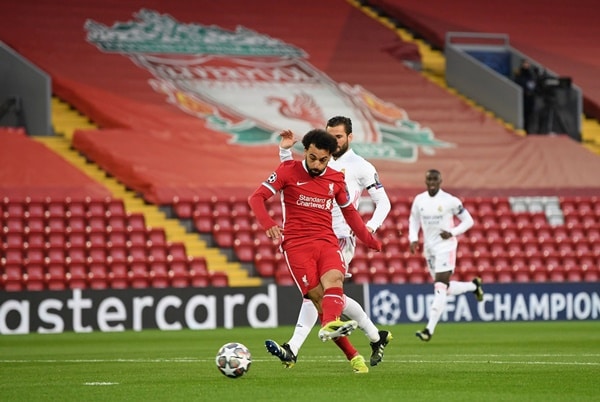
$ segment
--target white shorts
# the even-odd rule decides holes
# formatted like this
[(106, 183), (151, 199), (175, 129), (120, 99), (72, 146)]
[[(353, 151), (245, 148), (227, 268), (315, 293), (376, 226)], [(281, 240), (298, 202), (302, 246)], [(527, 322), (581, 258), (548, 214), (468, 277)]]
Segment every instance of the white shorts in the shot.
[(342, 238), (338, 238), (338, 243), (344, 259), (346, 267), (346, 273), (345, 277), (348, 278), (352, 276), (348, 271), (350, 263), (354, 257), (356, 246), (356, 241), (355, 237), (344, 237)]
[(424, 254), (430, 274), (435, 279), (435, 273), (447, 272), (449, 271), (453, 272), (455, 268), (456, 264), (456, 250), (446, 251), (434, 253), (430, 252), (426, 250)]

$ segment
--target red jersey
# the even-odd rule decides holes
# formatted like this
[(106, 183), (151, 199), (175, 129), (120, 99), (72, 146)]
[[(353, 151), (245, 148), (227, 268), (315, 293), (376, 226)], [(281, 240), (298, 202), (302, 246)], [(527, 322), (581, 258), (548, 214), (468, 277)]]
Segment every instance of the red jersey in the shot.
[(278, 168), (249, 198), (249, 203), (259, 222), (265, 230), (278, 225), (269, 215), (264, 202), (279, 191), (282, 195), (283, 207), (283, 236), (284, 246), (288, 243), (296, 245), (309, 243), (316, 238), (324, 240), (339, 247), (336, 236), (331, 226), (332, 220), (331, 211), (334, 199), (341, 209), (346, 221), (358, 238), (371, 248), (380, 251), (382, 245), (367, 229), (360, 215), (351, 202), (342, 173), (328, 168), (320, 175), (316, 177), (311, 176), (306, 169), (304, 161), (285, 161)]
[[(349, 206), (351, 202), (342, 173), (328, 168), (319, 176), (314, 177), (309, 174), (303, 161), (286, 161), (281, 164), (261, 186), (270, 191), (269, 197), (281, 191), (283, 211), (283, 242), (295, 245), (311, 242), (316, 238), (325, 240), (337, 246), (338, 240), (332, 229), (332, 208), (335, 201), (342, 208)], [(267, 212), (263, 202), (263, 208), (257, 208), (251, 204), (261, 225), (266, 229), (276, 225)], [(252, 196), (262, 191), (260, 187)]]

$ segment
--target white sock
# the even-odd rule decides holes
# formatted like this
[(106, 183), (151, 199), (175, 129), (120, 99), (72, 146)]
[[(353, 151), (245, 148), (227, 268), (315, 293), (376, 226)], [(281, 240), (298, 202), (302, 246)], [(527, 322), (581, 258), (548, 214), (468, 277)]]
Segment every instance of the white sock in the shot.
[(448, 290), (448, 295), (458, 295), (463, 294), (468, 292), (472, 292), (476, 290), (476, 285), (472, 282), (468, 282), (450, 281), (449, 287)]
[(318, 316), (318, 312), (312, 301), (305, 299), (301, 306), (294, 332), (291, 338), (288, 342), (293, 353), (297, 356), (300, 349), (307, 338), (310, 332), (317, 322)]
[(430, 309), (429, 321), (426, 327), (429, 331), (430, 334), (433, 334), (436, 326), (441, 316), (444, 311), (446, 306), (448, 286), (444, 283), (440, 282), (435, 282), (434, 287), (434, 299)]
[(343, 310), (343, 314), (356, 321), (357, 321), (359, 328), (364, 331), (365, 335), (368, 337), (371, 342), (377, 342), (380, 338), (378, 329), (370, 319), (360, 304), (357, 301), (347, 296), (345, 296), (346, 302), (345, 306)]

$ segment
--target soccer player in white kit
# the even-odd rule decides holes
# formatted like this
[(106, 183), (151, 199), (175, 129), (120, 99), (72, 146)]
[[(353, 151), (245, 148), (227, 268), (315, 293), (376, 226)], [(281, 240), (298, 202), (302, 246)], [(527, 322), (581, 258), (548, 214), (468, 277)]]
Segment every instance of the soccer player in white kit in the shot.
[[(431, 275), (434, 280), (434, 298), (429, 311), (429, 318), (426, 328), (415, 333), (423, 341), (429, 341), (433, 335), (436, 326), (445, 309), (448, 295), (457, 295), (473, 291), (478, 301), (483, 301), (482, 281), (479, 277), (470, 282), (451, 281), (450, 279), (455, 267), (458, 242), (456, 236), (464, 233), (473, 226), (474, 222), (472, 217), (458, 198), (444, 191), (440, 187), (442, 180), (442, 175), (438, 170), (432, 169), (426, 172), (425, 184), (428, 190), (417, 195), (412, 204), (409, 220), (409, 231), (410, 253), (415, 254), (419, 245), (419, 230), (423, 230), (423, 253)], [(461, 221), (456, 227), (454, 224), (454, 216)]]
[[(338, 148), (328, 166), (343, 173), (352, 202), (357, 209), (362, 191), (367, 190), (375, 205), (374, 213), (366, 226), (373, 233), (379, 228), (391, 209), (390, 201), (380, 181), (375, 167), (356, 153), (349, 147), (352, 140), (352, 123), (350, 118), (342, 116), (337, 116), (328, 120), (325, 130), (337, 139)], [(281, 345), (272, 340), (266, 340), (265, 345), (270, 353), (279, 358), (286, 367), (292, 367), (297, 359), (298, 352), (317, 320), (317, 310), (309, 300), (304, 300), (302, 304), (295, 329), (292, 337), (288, 342)], [(372, 352), (370, 359), (370, 365), (375, 366), (382, 360), (384, 349), (392, 338), (390, 331), (379, 331), (358, 302), (347, 296), (343, 314), (356, 321), (369, 339)], [(335, 205), (332, 212), (333, 228), (339, 242), (347, 267), (354, 256), (356, 241), (354, 235), (345, 220), (339, 207)], [(293, 160), (291, 148), (296, 141), (291, 131), (285, 131), (281, 133), (280, 152), (280, 161)]]

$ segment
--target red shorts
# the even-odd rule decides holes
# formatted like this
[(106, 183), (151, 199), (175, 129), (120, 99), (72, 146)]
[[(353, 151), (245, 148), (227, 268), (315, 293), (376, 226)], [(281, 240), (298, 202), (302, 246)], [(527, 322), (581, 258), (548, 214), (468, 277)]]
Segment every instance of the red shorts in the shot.
[(318, 286), (322, 275), (331, 270), (337, 270), (345, 275), (346, 267), (343, 255), (337, 244), (332, 244), (329, 242), (316, 240), (309, 245), (305, 245), (297, 247), (286, 247), (283, 253), (293, 278), (302, 294), (306, 295), (308, 291)]

